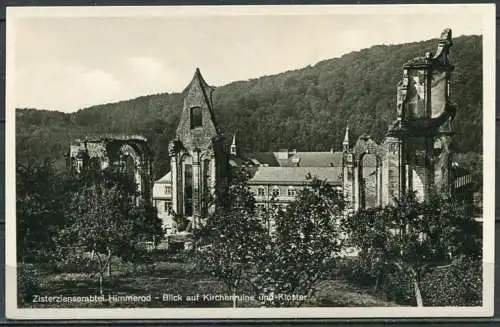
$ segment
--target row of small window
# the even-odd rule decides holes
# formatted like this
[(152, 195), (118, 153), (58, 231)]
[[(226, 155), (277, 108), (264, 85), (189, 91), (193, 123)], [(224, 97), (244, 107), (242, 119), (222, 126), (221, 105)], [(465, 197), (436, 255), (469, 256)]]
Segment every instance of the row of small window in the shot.
[[(270, 196), (274, 196), (276, 197), (280, 196), (280, 188), (276, 186), (270, 189)], [(287, 190), (287, 196), (290, 197), (295, 197), (297, 193), (297, 190), (294, 188), (293, 187), (289, 187)], [(266, 191), (264, 187), (258, 187), (257, 190), (257, 196), (264, 196), (266, 195)]]
[[(287, 196), (290, 197), (295, 197), (297, 192), (296, 188), (290, 187), (287, 190)], [(270, 195), (273, 196), (280, 196), (280, 188), (275, 186), (270, 191)], [(266, 191), (264, 187), (261, 187), (257, 188), (257, 195), (260, 196), (264, 196), (266, 195)], [(172, 192), (172, 188), (170, 185), (166, 185), (164, 191), (165, 189), (165, 194), (171, 194)]]

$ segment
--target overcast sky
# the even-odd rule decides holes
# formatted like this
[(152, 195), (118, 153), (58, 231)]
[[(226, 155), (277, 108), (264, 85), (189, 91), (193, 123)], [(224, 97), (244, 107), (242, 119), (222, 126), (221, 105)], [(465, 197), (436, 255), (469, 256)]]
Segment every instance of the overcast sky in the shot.
[(454, 36), (482, 34), (480, 16), (471, 15), (468, 9), (447, 14), (415, 14), (410, 11), (403, 15), (384, 14), (380, 15), (325, 14), (319, 11), (297, 15), (280, 15), (278, 10), (272, 15), (185, 15), (110, 17), (17, 18), (15, 22), (15, 40), (12, 51), (15, 63), (15, 107), (27, 107), (70, 112), (93, 105), (117, 101), (160, 92), (179, 92), (185, 87), (198, 66), (209, 84), (219, 86), (235, 81), (273, 74), (314, 64), (322, 60), (337, 57), (349, 52), (380, 44), (396, 44), (438, 37), (443, 28), (451, 27)]

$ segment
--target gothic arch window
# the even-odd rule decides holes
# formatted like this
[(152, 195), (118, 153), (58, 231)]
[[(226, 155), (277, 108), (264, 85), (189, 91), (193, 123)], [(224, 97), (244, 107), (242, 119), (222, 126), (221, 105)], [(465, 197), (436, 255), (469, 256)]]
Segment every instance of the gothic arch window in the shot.
[(191, 129), (192, 129), (203, 126), (202, 125), (202, 111), (201, 107), (194, 107), (190, 108), (190, 115)]
[(210, 186), (211, 188), (210, 167), (210, 159), (203, 155), (201, 162), (202, 162), (201, 169), (202, 174), (201, 185), (200, 190), (201, 188), (202, 195), (201, 208), (203, 216), (207, 216), (208, 212), (209, 206), (212, 200), (211, 197), (211, 191)]
[(122, 156), (122, 164), (121, 169), (122, 167), (122, 173), (127, 177), (130, 182), (135, 181), (136, 177), (137, 166), (135, 160), (133, 156), (129, 154), (126, 154)]

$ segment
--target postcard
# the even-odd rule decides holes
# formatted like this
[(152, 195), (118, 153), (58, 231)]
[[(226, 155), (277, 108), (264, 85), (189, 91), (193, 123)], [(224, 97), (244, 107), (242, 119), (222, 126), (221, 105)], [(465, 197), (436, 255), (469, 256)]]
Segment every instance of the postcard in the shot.
[(402, 317), (482, 317), (493, 315), (494, 264), (495, 98), (495, 4), (425, 5), (171, 6), (103, 7), (7, 7), (6, 90), (6, 315), (12, 319), (236, 319)]

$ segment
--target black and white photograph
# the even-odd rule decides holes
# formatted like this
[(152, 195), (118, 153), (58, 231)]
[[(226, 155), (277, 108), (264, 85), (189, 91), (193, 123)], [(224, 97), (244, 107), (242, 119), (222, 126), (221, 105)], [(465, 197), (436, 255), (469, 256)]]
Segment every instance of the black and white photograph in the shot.
[(493, 315), (494, 258), (495, 54), (495, 4), (425, 5), (362, 5), (70, 7), (7, 7), (6, 88), (6, 317), (16, 319), (156, 319), (438, 317), (476, 317)]

